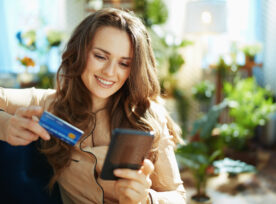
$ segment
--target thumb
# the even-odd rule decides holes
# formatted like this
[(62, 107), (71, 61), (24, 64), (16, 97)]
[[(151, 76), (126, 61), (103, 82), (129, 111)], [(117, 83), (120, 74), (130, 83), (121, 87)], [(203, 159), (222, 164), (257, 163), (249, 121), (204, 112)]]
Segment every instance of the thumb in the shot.
[(29, 107), (24, 107), (20, 108), (16, 111), (15, 115), (19, 115), (26, 118), (33, 118), (33, 116), (41, 117), (39, 116), (41, 116), (43, 112), (43, 108), (39, 106), (31, 106)]
[(141, 171), (142, 171), (144, 175), (148, 176), (152, 173), (154, 169), (154, 165), (153, 164), (149, 159), (145, 159), (143, 163), (143, 165), (141, 169)]

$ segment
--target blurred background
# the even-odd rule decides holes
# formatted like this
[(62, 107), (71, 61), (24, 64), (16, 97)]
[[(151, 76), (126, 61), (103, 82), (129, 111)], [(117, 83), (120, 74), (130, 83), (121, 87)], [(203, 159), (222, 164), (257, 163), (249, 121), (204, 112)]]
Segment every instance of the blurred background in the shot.
[(188, 195), (189, 203), (238, 203), (242, 204), (263, 203), (269, 204), (276, 203), (276, 101), (276, 2), (272, 0), (27, 0), (1, 0), (0, 7), (0, 86), (12, 88), (55, 88), (55, 74), (59, 66), (62, 52), (71, 33), (77, 24), (88, 15), (103, 7), (125, 8), (134, 11), (143, 21), (151, 34), (154, 51), (157, 59), (159, 79), (166, 105), (172, 116), (182, 128), (185, 144), (175, 148), (180, 171)]

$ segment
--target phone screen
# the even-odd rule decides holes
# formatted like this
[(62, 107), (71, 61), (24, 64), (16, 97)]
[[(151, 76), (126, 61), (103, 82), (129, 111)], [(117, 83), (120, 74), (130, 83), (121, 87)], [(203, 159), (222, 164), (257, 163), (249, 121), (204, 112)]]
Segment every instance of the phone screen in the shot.
[(112, 133), (112, 137), (101, 174), (100, 178), (107, 180), (115, 180), (118, 178), (113, 175), (113, 170), (117, 168), (122, 168), (139, 169), (141, 166), (143, 161), (147, 155), (151, 147), (154, 137), (153, 132), (147, 132), (129, 129), (115, 129)]

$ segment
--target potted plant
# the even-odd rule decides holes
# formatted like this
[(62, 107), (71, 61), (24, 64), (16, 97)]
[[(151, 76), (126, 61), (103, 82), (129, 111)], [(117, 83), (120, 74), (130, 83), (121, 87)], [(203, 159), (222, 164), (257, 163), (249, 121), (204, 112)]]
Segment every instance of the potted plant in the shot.
[(21, 58), (18, 57), (17, 59), (24, 68), (24, 72), (20, 74), (18, 74), (18, 80), (20, 84), (20, 87), (23, 88), (34, 86), (36, 83), (36, 78), (34, 74), (29, 73), (29, 67), (34, 67), (35, 65), (35, 63), (33, 59), (29, 57), (26, 56)]
[(176, 154), (179, 164), (189, 169), (192, 173), (194, 177), (196, 190), (196, 194), (191, 197), (192, 203), (207, 204), (212, 203), (211, 198), (207, 195), (206, 190), (206, 184), (208, 177), (213, 171), (212, 165), (215, 160), (220, 158), (222, 154), (224, 148), (224, 144), (223, 139), (214, 133), (215, 128), (217, 125), (218, 118), (222, 110), (228, 106), (228, 102), (226, 100), (220, 104), (213, 106), (209, 111), (209, 112), (196, 121), (194, 122), (193, 129), (191, 133), (192, 136), (190, 140), (187, 145), (181, 145), (177, 147)]
[(242, 46), (241, 50), (245, 56), (246, 60), (246, 65), (249, 62), (254, 62), (255, 60), (256, 55), (262, 50), (262, 44), (260, 43), (255, 43), (253, 44), (247, 44), (243, 46)]
[(256, 82), (254, 78), (248, 78), (244, 79), (236, 78), (233, 84), (229, 83), (224, 83), (224, 90), (227, 100), (232, 102), (232, 106), (229, 108), (228, 112), (231, 118), (232, 122), (228, 124), (223, 124), (218, 127), (220, 135), (224, 138), (226, 142), (228, 147), (225, 152), (226, 155), (234, 159), (238, 159), (252, 164), (257, 164), (259, 151), (256, 146), (252, 142), (251, 138), (255, 137), (255, 132), (257, 127), (264, 126), (269, 119), (271, 114), (276, 111), (276, 105), (273, 101), (272, 95), (271, 91), (259, 86)]
[(16, 33), (16, 37), (20, 46), (30, 51), (35, 51), (37, 48), (37, 43), (36, 45), (37, 38), (36, 40), (37, 36), (37, 35), (35, 30), (32, 29), (24, 32), (20, 31)]
[[(263, 126), (268, 121), (271, 114), (276, 111), (276, 103), (273, 102), (272, 94), (271, 91), (258, 85), (254, 78), (241, 79), (237, 77), (232, 84), (228, 82), (224, 84), (224, 92), (228, 101), (231, 101), (233, 105), (229, 109), (229, 115), (233, 120), (232, 124), (225, 125), (221, 126), (220, 131), (227, 138), (230, 143), (238, 140), (233, 146), (241, 150), (245, 147), (248, 140), (254, 136), (254, 131), (257, 126)], [(237, 146), (238, 142), (240, 144)]]
[(193, 96), (200, 104), (200, 108), (202, 112), (207, 112), (209, 109), (210, 108), (215, 89), (215, 88), (214, 84), (207, 80), (205, 80), (195, 84), (192, 88), (192, 92)]
[(196, 84), (192, 87), (192, 91), (193, 97), (197, 100), (201, 102), (210, 101), (214, 93), (214, 88), (215, 90), (214, 84), (207, 80), (205, 80)]
[(215, 161), (213, 164), (214, 168), (214, 172), (218, 174), (219, 173), (228, 173), (229, 177), (234, 177), (242, 173), (256, 172), (256, 167), (252, 165), (246, 163), (239, 160), (234, 160), (230, 158), (225, 157), (224, 159)]

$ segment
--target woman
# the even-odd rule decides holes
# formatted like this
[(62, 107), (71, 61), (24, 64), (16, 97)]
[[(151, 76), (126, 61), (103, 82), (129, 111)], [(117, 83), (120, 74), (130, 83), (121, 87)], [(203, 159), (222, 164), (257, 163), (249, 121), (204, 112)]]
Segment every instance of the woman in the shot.
[[(173, 149), (174, 143), (181, 141), (179, 129), (170, 118), (160, 102), (160, 88), (156, 73), (155, 59), (152, 51), (150, 39), (145, 27), (137, 17), (130, 13), (116, 9), (109, 8), (98, 11), (84, 19), (74, 31), (62, 57), (62, 63), (57, 74), (57, 89), (53, 90), (26, 89), (22, 90), (10, 89), (0, 89), (0, 108), (6, 112), (0, 112), (1, 128), (0, 139), (14, 145), (26, 145), (40, 138), (42, 139), (41, 150), (46, 156), (54, 171), (54, 175), (49, 184), (51, 188), (55, 182), (58, 182), (64, 203), (160, 203), (185, 203), (185, 191), (179, 173)], [(115, 170), (115, 175), (121, 178), (117, 181), (103, 181), (99, 177), (110, 139), (110, 132), (117, 127), (129, 128), (155, 132), (155, 141), (148, 157), (144, 162), (140, 170), (122, 169)], [(43, 110), (47, 110), (85, 131), (79, 142), (73, 147), (56, 138), (49, 135), (33, 118), (42, 114)]]

